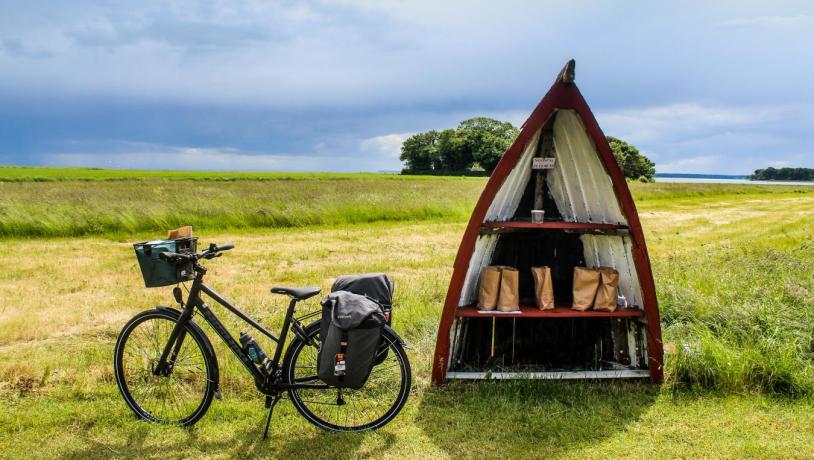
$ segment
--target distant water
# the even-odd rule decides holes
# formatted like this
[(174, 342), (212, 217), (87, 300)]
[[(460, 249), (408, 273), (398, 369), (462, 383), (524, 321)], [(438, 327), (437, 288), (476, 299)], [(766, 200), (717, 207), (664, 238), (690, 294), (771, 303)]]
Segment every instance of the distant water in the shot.
[(661, 177), (657, 176), (654, 181), (661, 183), (691, 183), (714, 184), (741, 184), (764, 185), (781, 185), (804, 186), (814, 186), (814, 182), (784, 181), (754, 181), (746, 179), (711, 178), (703, 178), (693, 177), (689, 178), (685, 177)]

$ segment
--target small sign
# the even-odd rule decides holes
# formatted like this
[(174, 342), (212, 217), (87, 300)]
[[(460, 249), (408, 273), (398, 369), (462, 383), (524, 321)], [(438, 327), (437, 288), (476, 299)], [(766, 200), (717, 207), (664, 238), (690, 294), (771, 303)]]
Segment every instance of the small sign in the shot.
[(547, 170), (554, 169), (555, 163), (555, 158), (546, 158), (537, 157), (533, 158), (532, 169), (535, 170)]
[(346, 362), (344, 354), (336, 354), (335, 357), (334, 375), (337, 376), (345, 375), (346, 367)]

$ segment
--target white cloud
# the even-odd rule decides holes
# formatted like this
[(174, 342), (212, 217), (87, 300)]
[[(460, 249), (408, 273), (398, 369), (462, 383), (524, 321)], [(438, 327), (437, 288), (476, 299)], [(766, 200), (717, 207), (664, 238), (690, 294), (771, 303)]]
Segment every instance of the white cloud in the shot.
[(54, 53), (49, 51), (37, 49), (33, 49), (29, 46), (21, 42), (20, 40), (7, 38), (0, 40), (0, 50), (12, 56), (25, 58), (40, 59), (44, 59), (53, 57)]
[(770, 15), (747, 18), (741, 18), (724, 21), (721, 25), (732, 27), (756, 27), (776, 29), (782, 29), (804, 27), (814, 27), (814, 16), (799, 14), (801, 15), (786, 16)]
[(109, 167), (129, 169), (165, 169), (198, 170), (262, 171), (267, 170), (284, 170), (291, 157), (276, 155), (247, 155), (228, 150), (189, 148), (180, 148), (163, 151), (140, 151), (102, 155), (95, 153), (61, 153), (49, 154), (44, 157), (47, 164), (57, 166)]
[(744, 106), (707, 105), (696, 103), (678, 103), (672, 104), (601, 112), (597, 115), (605, 133), (631, 142), (655, 162), (658, 172), (743, 174), (774, 164), (809, 166), (814, 160), (811, 148), (800, 143), (797, 132), (810, 124), (814, 111), (814, 106), (807, 104)]
[(55, 153), (42, 156), (46, 165), (61, 166), (106, 167), (130, 169), (167, 169), (217, 171), (338, 171), (349, 172), (385, 170), (387, 164), (360, 164), (359, 159), (352, 155), (336, 155), (330, 156), (250, 153), (231, 148), (180, 147), (145, 143), (117, 142), (112, 144), (112, 153), (107, 154), (76, 152)]
[(710, 167), (720, 163), (721, 157), (717, 155), (711, 155), (709, 156), (700, 156), (680, 159), (672, 162), (657, 165), (657, 171), (660, 173), (703, 173), (710, 172)]
[(401, 146), (404, 141), (415, 133), (394, 133), (392, 134), (380, 135), (363, 140), (360, 145), (362, 151), (368, 152), (372, 152), (386, 155), (390, 157), (397, 158), (400, 156)]
[(598, 113), (598, 118), (606, 133), (640, 143), (649, 143), (689, 137), (698, 134), (775, 121), (791, 115), (794, 109), (787, 107), (732, 107), (710, 106), (692, 103), (679, 103), (662, 106), (633, 108)]

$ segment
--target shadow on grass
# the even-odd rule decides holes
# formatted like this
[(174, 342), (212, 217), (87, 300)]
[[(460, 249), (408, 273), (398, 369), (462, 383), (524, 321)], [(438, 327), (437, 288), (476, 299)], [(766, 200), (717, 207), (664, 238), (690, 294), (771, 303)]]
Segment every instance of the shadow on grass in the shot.
[(454, 382), (444, 388), (428, 390), (423, 399), (416, 421), (435, 445), (454, 456), (494, 456), (505, 457), (561, 454), (600, 442), (638, 420), (655, 401), (659, 393), (659, 387), (647, 383), (519, 381), (486, 381), (482, 382)]
[[(355, 457), (380, 458), (395, 445), (396, 438), (393, 434), (380, 431), (373, 433), (369, 432), (355, 433), (346, 433), (330, 432), (319, 429), (310, 436), (299, 436), (289, 442), (282, 445), (278, 453), (278, 457), (296, 457), (308, 452), (310, 458), (351, 458)], [(377, 438), (376, 445), (366, 449), (361, 453), (360, 448), (363, 441), (372, 435)]]
[[(217, 428), (224, 420), (213, 420), (202, 429), (197, 426), (184, 428), (162, 426), (128, 417), (136, 423), (127, 423), (126, 438), (101, 441), (85, 436), (83, 446), (66, 454), (61, 458), (74, 459), (101, 458), (178, 458), (196, 456), (222, 455), (244, 458), (300, 458), (306, 454), (319, 458), (343, 458), (360, 454), (361, 444), (372, 435), (376, 438), (372, 443), (368, 441), (363, 453), (365, 457), (379, 457), (392, 448), (396, 440), (393, 434), (383, 432), (339, 433), (316, 429), (310, 425), (299, 423), (300, 419), (295, 413), (282, 417), (274, 416), (267, 440), (262, 438), (264, 424), (258, 424), (253, 420), (240, 418), (244, 413), (238, 412), (231, 415), (237, 421), (229, 427)], [(162, 430), (168, 430), (167, 436), (162, 436)], [(292, 418), (296, 420), (297, 424), (292, 424)]]

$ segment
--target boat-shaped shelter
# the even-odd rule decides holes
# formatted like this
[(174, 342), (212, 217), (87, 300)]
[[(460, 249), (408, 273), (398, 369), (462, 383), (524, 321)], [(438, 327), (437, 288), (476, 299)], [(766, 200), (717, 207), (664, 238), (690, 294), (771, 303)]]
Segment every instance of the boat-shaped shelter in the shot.
[[(570, 60), (522, 127), (517, 139), (502, 157), (483, 190), (464, 233), (455, 261), (442, 313), (433, 364), (432, 382), (439, 385), (449, 379), (522, 378), (566, 379), (589, 378), (647, 378), (659, 384), (663, 377), (663, 350), (656, 293), (648, 253), (636, 208), (623, 174), (600, 127), (574, 81), (574, 62)], [(613, 311), (576, 311), (572, 309), (573, 268), (579, 266), (611, 266), (619, 272), (619, 294), (625, 304)], [(513, 266), (519, 270), (520, 314), (478, 311), (476, 307), (481, 269), (490, 265)], [(540, 311), (535, 305), (531, 267), (551, 266), (556, 308)], [(543, 223), (533, 223), (530, 218), (532, 208), (545, 210)], [(553, 158), (553, 169), (539, 169), (545, 162), (534, 158)]]

